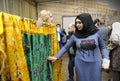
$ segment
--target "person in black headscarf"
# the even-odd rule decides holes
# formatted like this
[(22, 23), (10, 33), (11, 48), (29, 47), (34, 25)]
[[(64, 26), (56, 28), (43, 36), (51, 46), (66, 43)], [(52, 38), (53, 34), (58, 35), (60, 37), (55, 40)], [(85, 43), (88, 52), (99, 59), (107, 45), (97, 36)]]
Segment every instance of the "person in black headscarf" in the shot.
[[(75, 43), (76, 47), (75, 64), (76, 76), (76, 81), (101, 81), (101, 67), (105, 68), (103, 69), (108, 69), (109, 64), (108, 53), (105, 47), (104, 40), (103, 42), (102, 36), (100, 32), (94, 24), (92, 18), (90, 14), (86, 13), (81, 13), (83, 14), (78, 15), (75, 20), (75, 25), (76, 29), (75, 33), (71, 36), (69, 40), (66, 44), (60, 51), (56, 56), (50, 56), (49, 55), (48, 60), (57, 61), (55, 60), (60, 59), (61, 56)], [(101, 65), (100, 53), (101, 54), (102, 54), (103, 62)], [(100, 48), (100, 52), (99, 51)]]

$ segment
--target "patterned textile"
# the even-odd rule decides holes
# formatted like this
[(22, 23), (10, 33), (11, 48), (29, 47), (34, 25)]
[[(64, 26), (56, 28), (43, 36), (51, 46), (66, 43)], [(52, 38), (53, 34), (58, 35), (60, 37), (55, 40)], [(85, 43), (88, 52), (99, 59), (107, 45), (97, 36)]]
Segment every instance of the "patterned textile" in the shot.
[(31, 81), (53, 81), (53, 76), (52, 76), (53, 74), (51, 62), (47, 60), (47, 57), (51, 55), (51, 36), (49, 35), (43, 36), (45, 35), (34, 35), (24, 34), (23, 37), (23, 43), (25, 54), (27, 61), (27, 63), (29, 67), (28, 66), (29, 70), (29, 74), (31, 79)]
[[(56, 33), (56, 28), (55, 30), (54, 24), (43, 22), (41, 27), (40, 28), (36, 27), (36, 20), (29, 19), (25, 18), (21, 18), (17, 16), (1, 12), (0, 15), (0, 60), (1, 58), (0, 66), (1, 80), (4, 81), (38, 81), (40, 77), (41, 78), (43, 79), (39, 81), (62, 81), (62, 68), (61, 60), (59, 60), (53, 64), (49, 63), (48, 62), (46, 59), (49, 54), (56, 55), (59, 50), (59, 46)], [(38, 51), (34, 51), (40, 49), (38, 48), (43, 46), (42, 45), (46, 47), (44, 47)], [(52, 76), (47, 74), (47, 72), (51, 72), (48, 74), (52, 74), (53, 73), (53, 78)], [(28, 44), (32, 44), (31, 45), (27, 47), (24, 46)], [(42, 74), (38, 75), (39, 73), (43, 73), (42, 72), (46, 74)], [(45, 69), (47, 69), (49, 70), (45, 72)], [(43, 64), (44, 61), (47, 64)], [(43, 54), (38, 54), (40, 53), (45, 53)], [(44, 56), (39, 56), (39, 55), (43, 55)], [(48, 39), (45, 41), (43, 40)], [(28, 37), (26, 38), (24, 38), (24, 37)], [(29, 38), (33, 37), (32, 38), (32, 39)], [(49, 80), (46, 79), (49, 78)], [(25, 42), (23, 41), (26, 40)], [(31, 57), (26, 57), (29, 56)], [(39, 66), (37, 65), (40, 64)], [(37, 71), (39, 70), (40, 72)], [(22, 35), (23, 37), (22, 39)], [(50, 42), (51, 40), (51, 44)], [(32, 43), (31, 42), (32, 40)], [(46, 42), (47, 41), (49, 42)], [(42, 58), (39, 58), (40, 57)], [(31, 66), (32, 65), (34, 66)], [(52, 70), (53, 68), (53, 71)], [(31, 76), (33, 77), (30, 77)], [(45, 77), (47, 78), (44, 78)]]
[(2, 34), (0, 35), (3, 35), (4, 38), (3, 39), (4, 42), (0, 42), (4, 45), (5, 48), (3, 49), (7, 57), (7, 59), (6, 59), (4, 64), (5, 66), (5, 67), (1, 75), (2, 75), (2, 81), (30, 81), (29, 79), (27, 65), (26, 66), (26, 61), (23, 50), (22, 43), (21, 35), (21, 31), (18, 26), (17, 18), (11, 15), (3, 13), (2, 15), (3, 29), (4, 29)]

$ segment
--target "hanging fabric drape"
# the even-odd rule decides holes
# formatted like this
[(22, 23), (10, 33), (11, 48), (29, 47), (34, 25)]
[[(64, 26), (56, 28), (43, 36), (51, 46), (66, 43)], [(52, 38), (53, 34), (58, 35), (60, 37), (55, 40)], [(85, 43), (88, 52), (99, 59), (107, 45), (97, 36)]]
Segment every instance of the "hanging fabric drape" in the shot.
[(53, 74), (51, 62), (47, 60), (47, 57), (51, 55), (52, 55), (51, 48), (51, 36), (49, 35), (34, 35), (24, 34), (23, 37), (23, 44), (26, 57), (29, 70), (30, 77), (32, 81), (53, 81)]
[(4, 45), (5, 49), (4, 47), (3, 49), (7, 57), (5, 58), (7, 58), (4, 64), (5, 66), (5, 67), (1, 75), (2, 75), (2, 81), (30, 81), (29, 79), (28, 72), (27, 68), (26, 61), (24, 54), (23, 48), (22, 46), (21, 31), (18, 26), (18, 23), (15, 23), (16, 20), (16, 22), (19, 20), (15, 19), (15, 21), (13, 16), (8, 14), (2, 13), (3, 30), (2, 32), (4, 32), (0, 35), (3, 35), (3, 40), (0, 42)]
[(41, 27), (40, 28), (36, 27), (36, 21), (31, 19), (23, 18), (9, 14), (8, 14), (1, 12), (0, 15), (0, 47), (1, 45), (0, 52), (0, 58), (2, 58), (2, 61), (0, 62), (1, 76), (2, 81), (62, 81), (62, 64), (61, 60), (56, 61), (58, 62), (52, 63), (46, 59), (50, 55), (56, 55), (59, 50), (59, 45), (57, 39), (56, 28), (55, 30), (54, 24), (43, 22)]

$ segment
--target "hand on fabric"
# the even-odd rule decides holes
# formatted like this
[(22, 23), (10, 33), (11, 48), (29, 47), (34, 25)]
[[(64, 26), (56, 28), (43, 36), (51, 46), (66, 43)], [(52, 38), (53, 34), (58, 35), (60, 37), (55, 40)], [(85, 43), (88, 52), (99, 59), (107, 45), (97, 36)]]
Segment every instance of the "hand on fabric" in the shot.
[(53, 62), (57, 60), (58, 59), (54, 56), (50, 56), (49, 55), (48, 60), (51, 60)]
[(110, 61), (111, 60), (105, 58), (103, 59), (102, 68), (105, 69), (109, 69)]

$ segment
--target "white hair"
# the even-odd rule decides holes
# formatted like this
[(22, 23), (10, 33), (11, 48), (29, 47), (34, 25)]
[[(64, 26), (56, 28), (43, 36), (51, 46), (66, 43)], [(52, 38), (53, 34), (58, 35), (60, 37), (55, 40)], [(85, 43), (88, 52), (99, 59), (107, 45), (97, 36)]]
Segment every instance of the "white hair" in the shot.
[(112, 30), (110, 38), (111, 42), (113, 40), (119, 41), (119, 46), (120, 44), (120, 22), (114, 22), (112, 25)]

